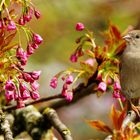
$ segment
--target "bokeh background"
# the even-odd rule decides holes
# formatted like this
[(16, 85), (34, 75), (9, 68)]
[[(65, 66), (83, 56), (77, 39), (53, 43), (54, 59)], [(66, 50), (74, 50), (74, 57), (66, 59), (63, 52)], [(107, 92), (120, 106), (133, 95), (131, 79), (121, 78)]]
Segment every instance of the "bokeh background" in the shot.
[[(110, 21), (115, 24), (123, 31), (130, 25), (139, 28), (140, 20), (140, 0), (34, 0), (33, 2), (36, 6), (38, 10), (42, 13), (41, 19), (37, 21), (36, 19), (32, 20), (31, 25), (32, 29), (43, 37), (44, 41), (40, 48), (36, 52), (30, 59), (27, 66), (27, 70), (42, 70), (42, 75), (40, 78), (40, 92), (41, 96), (48, 96), (60, 93), (62, 84), (61, 82), (56, 90), (51, 89), (49, 86), (50, 79), (57, 73), (60, 71), (70, 67), (79, 67), (75, 64), (72, 64), (69, 60), (70, 55), (74, 51), (75, 47), (74, 43), (76, 38), (82, 34), (80, 31), (80, 33), (75, 31), (75, 25), (77, 22), (81, 22), (85, 24), (85, 26), (94, 32), (95, 40), (96, 44), (101, 44), (103, 43), (101, 35), (100, 35), (102, 31), (106, 30)], [(64, 107), (57, 110), (59, 115), (61, 119), (68, 127), (71, 130), (74, 140), (91, 140), (104, 139), (105, 135), (93, 129), (86, 124), (85, 119), (98, 119), (102, 120), (111, 125), (111, 122), (109, 122), (109, 113), (111, 105), (114, 101), (111, 96), (112, 95), (107, 94), (99, 98), (96, 97), (96, 95), (91, 95), (68, 107)], [(39, 104), (39, 106), (46, 106), (50, 103), (43, 103), (43, 105)]]

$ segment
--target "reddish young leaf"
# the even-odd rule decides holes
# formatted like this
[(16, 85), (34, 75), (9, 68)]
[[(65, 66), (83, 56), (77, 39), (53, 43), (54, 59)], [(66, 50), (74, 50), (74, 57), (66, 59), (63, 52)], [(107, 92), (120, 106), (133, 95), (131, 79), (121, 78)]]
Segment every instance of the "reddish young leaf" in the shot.
[(110, 25), (110, 27), (112, 31), (116, 41), (122, 40), (121, 39), (121, 34), (117, 27), (113, 25)]
[(116, 49), (114, 53), (116, 54), (114, 55), (119, 55), (123, 53), (123, 52), (126, 47), (126, 42), (124, 40)]
[(119, 130), (119, 126), (118, 121), (120, 114), (120, 112), (116, 110), (114, 106), (112, 106), (111, 111), (111, 117), (114, 128), (114, 129)]
[(118, 119), (118, 129), (121, 129), (122, 125), (123, 122), (125, 117), (126, 117), (126, 112), (127, 114), (126, 110), (127, 112), (127, 106), (126, 106), (121, 113)]
[(94, 120), (88, 120), (87, 123), (92, 127), (100, 131), (111, 134), (113, 133), (110, 127), (105, 124), (104, 122), (98, 120), (92, 121)]

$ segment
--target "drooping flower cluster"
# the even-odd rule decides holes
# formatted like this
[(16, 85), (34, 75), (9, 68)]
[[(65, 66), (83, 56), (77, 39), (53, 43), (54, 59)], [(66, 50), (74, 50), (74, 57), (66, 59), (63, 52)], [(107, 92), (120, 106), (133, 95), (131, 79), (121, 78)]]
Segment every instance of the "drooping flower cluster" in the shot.
[[(0, 46), (1, 49), (0, 54), (0, 85), (1, 89), (0, 90), (5, 90), (5, 95), (7, 103), (8, 103), (14, 99), (17, 103), (17, 108), (24, 107), (24, 100), (29, 99), (33, 99), (35, 100), (39, 98), (39, 93), (38, 91), (39, 85), (37, 81), (40, 77), (41, 71), (25, 72), (24, 67), (27, 63), (29, 56), (31, 56), (34, 52), (39, 46), (42, 42), (43, 40), (40, 35), (35, 33), (26, 27), (26, 24), (32, 19), (33, 15), (38, 19), (41, 17), (40, 12), (34, 8), (30, 2), (31, 1), (10, 1), (10, 3), (6, 3), (6, 1), (2, 1), (1, 4), (1, 8), (0, 23), (0, 37), (1, 35)], [(22, 41), (19, 35), (18, 37), (19, 39), (15, 46), (11, 42), (15, 36), (20, 34), (21, 33), (17, 34), (17, 31), (20, 32), (23, 30), (26, 36), (27, 40), (27, 48), (23, 49)], [(20, 12), (16, 13), (16, 10), (13, 10), (12, 7), (15, 3), (21, 10), (21, 15), (19, 16)]]
[[(64, 96), (67, 101), (70, 102), (73, 98), (73, 91), (68, 87), (73, 83), (74, 79), (73, 76), (71, 74), (67, 74), (61, 77), (61, 78), (64, 82), (63, 87), (61, 92), (62, 96)], [(58, 83), (58, 79), (60, 75), (59, 74), (55, 76), (54, 76), (51, 81), (50, 84), (51, 87), (55, 89), (56, 88)]]

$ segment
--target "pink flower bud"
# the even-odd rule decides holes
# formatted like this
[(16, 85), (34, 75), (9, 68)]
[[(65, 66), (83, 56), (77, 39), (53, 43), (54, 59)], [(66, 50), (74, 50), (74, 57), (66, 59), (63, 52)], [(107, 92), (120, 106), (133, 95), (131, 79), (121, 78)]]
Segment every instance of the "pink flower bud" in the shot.
[(6, 91), (5, 94), (6, 101), (9, 102), (14, 99), (14, 91)]
[(25, 21), (29, 22), (32, 18), (33, 17), (29, 14), (27, 14), (23, 16), (24, 21)]
[(67, 95), (68, 89), (68, 85), (65, 83), (63, 86), (62, 93), (61, 91), (62, 96), (66, 97)]
[(121, 90), (121, 86), (119, 82), (114, 82), (114, 90)]
[(19, 24), (23, 26), (24, 24), (25, 26), (25, 20), (21, 17), (18, 22)]
[(32, 99), (36, 100), (37, 99), (41, 96), (39, 95), (38, 91), (32, 91), (31, 93), (30, 91)]
[(85, 28), (83, 23), (77, 23), (76, 25), (76, 29), (77, 31), (81, 31), (85, 29), (83, 28)]
[(20, 58), (21, 65), (24, 65), (22, 66), (26, 65), (28, 58), (28, 56), (26, 52), (24, 52), (22, 56)]
[(33, 34), (33, 39), (36, 44), (39, 45), (41, 44), (43, 40), (41, 36), (38, 34)]
[(35, 80), (38, 80), (41, 74), (41, 71), (34, 71), (30, 73), (32, 78)]
[(25, 91), (21, 94), (21, 98), (24, 100), (28, 99), (29, 97), (30, 99), (30, 94), (27, 90), (23, 90)]
[(34, 49), (31, 44), (28, 44), (27, 49), (27, 55), (30, 55), (34, 53)]
[(17, 58), (21, 58), (23, 56), (24, 50), (20, 47), (18, 47), (16, 51), (16, 56)]
[(30, 74), (26, 73), (21, 74), (23, 75), (23, 79), (27, 82), (31, 82), (32, 83), (34, 81)]
[(0, 29), (4, 28), (3, 27), (3, 24), (1, 19), (0, 21)]
[(33, 49), (38, 49), (38, 45), (34, 43), (31, 44)]
[(8, 31), (12, 30), (16, 30), (16, 26), (14, 21), (9, 21), (7, 28)]
[(91, 66), (92, 67), (93, 67), (95, 63), (95, 59), (89, 58), (91, 59), (88, 59), (84, 62), (87, 64)]
[(77, 54), (72, 54), (70, 58), (71, 62), (77, 62), (77, 58), (78, 59), (76, 55)]
[(108, 77), (107, 82), (108, 85), (111, 85), (113, 82), (112, 78)]
[(22, 93), (28, 88), (22, 83), (20, 83), (19, 86), (20, 93)]
[(7, 82), (6, 80), (5, 86), (5, 90), (10, 91), (12, 91), (16, 89), (16, 87), (14, 83), (10, 80), (8, 80)]
[(16, 57), (20, 60), (21, 64), (22, 65), (26, 65), (28, 59), (26, 51), (25, 53), (24, 50), (21, 48), (17, 48), (16, 55)]
[(39, 83), (35, 81), (32, 83), (31, 82), (31, 87), (33, 91), (35, 91), (39, 89)]
[(58, 78), (56, 77), (54, 77), (51, 79), (50, 86), (55, 89), (57, 86), (58, 82)]
[(73, 76), (71, 75), (69, 75), (66, 80), (66, 84), (72, 84), (73, 80)]
[(116, 98), (120, 98), (121, 96), (120, 97), (120, 92), (118, 91), (114, 91), (113, 93), (113, 97)]
[(98, 73), (97, 78), (96, 79), (100, 81), (102, 81), (102, 74)]
[(39, 19), (41, 15), (39, 11), (35, 10), (34, 13), (35, 17), (38, 19)]
[(107, 86), (105, 82), (100, 82), (98, 86), (98, 90), (102, 92), (105, 92), (107, 88)]
[(121, 97), (120, 97), (122, 102), (125, 102), (126, 100), (126, 99), (121, 93)]
[(65, 97), (65, 99), (69, 102), (71, 102), (73, 98), (73, 92), (72, 91), (68, 91)]
[(20, 100), (17, 100), (17, 109), (25, 107), (25, 104), (23, 100), (22, 99), (18, 99)]

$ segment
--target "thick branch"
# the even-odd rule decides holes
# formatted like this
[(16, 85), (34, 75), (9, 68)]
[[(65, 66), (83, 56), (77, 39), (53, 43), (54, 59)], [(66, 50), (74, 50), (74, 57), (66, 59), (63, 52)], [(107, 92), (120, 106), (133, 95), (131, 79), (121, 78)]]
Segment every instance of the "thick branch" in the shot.
[(1, 125), (0, 123), (1, 126), (2, 134), (4, 134), (4, 139), (7, 140), (13, 140), (13, 137), (12, 132), (10, 128), (10, 125), (8, 121), (5, 116), (5, 115), (2, 111), (1, 109), (0, 112), (0, 119)]
[(73, 140), (71, 136), (71, 134), (69, 130), (60, 120), (55, 110), (50, 108), (48, 108), (43, 112), (44, 118), (44, 119), (47, 118), (47, 119), (52, 125), (60, 134), (64, 140)]

